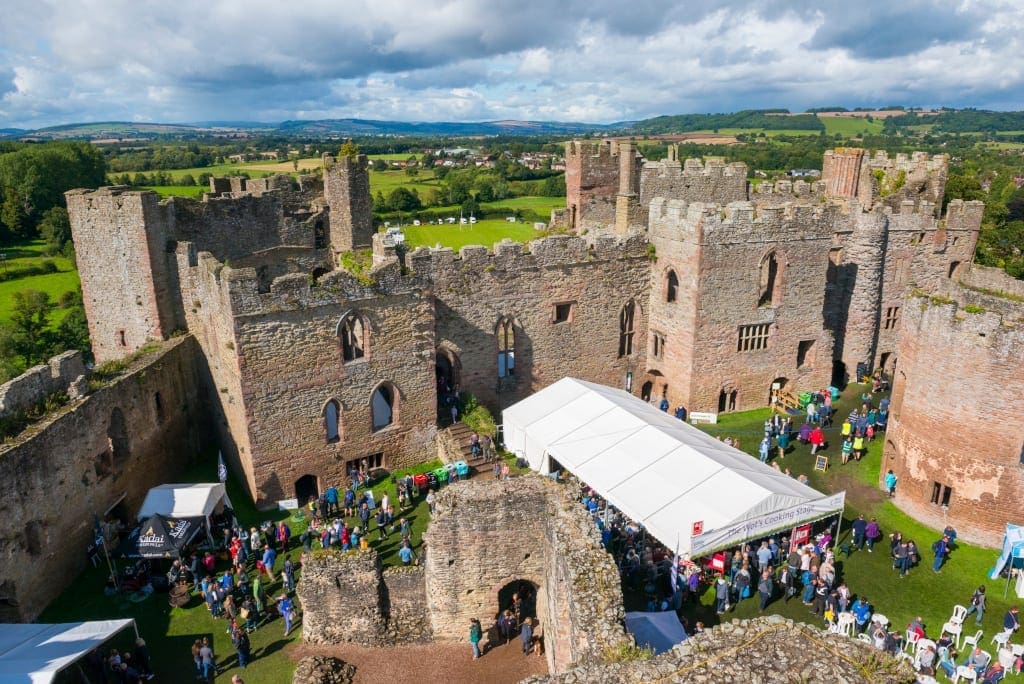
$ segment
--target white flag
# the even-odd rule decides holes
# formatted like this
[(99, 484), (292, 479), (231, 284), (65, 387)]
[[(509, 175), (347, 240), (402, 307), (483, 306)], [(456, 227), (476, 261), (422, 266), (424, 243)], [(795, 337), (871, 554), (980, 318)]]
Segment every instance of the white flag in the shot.
[(225, 483), (227, 479), (228, 475), (228, 471), (221, 452), (219, 450), (218, 455), (218, 478), (221, 483)]

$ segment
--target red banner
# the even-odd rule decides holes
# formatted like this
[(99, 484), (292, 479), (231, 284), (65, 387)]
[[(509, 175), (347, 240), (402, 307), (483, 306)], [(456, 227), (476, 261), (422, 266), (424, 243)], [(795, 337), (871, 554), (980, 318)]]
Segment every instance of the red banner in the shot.
[(790, 552), (806, 544), (810, 538), (811, 527), (810, 523), (794, 528), (791, 535), (791, 541)]

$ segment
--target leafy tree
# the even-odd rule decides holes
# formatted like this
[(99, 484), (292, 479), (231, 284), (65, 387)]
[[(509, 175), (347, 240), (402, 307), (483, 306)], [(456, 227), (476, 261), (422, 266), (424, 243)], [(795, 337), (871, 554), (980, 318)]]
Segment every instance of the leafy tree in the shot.
[(40, 234), (47, 243), (46, 253), (50, 255), (60, 253), (71, 240), (71, 228), (67, 210), (62, 207), (53, 207), (45, 212), (38, 226)]
[(415, 166), (406, 166), (404, 170), (405, 175), (411, 178), (415, 179), (419, 174), (419, 169)]
[(340, 147), (339, 155), (343, 157), (355, 157), (359, 155), (360, 151), (358, 146), (352, 140), (348, 140)]
[(0, 356), (16, 356), (28, 367), (46, 360), (53, 346), (54, 338), (52, 331), (48, 330), (48, 317), (54, 306), (45, 292), (30, 289), (15, 292), (13, 296), (13, 308), (10, 334), (0, 339)]
[(19, 194), (16, 190), (11, 189), (6, 192), (2, 205), (0, 205), (0, 222), (6, 230), (7, 234), (13, 238), (21, 238), (26, 237), (27, 227), (27, 223), (23, 203)]
[(75, 349), (83, 352), (87, 357), (91, 356), (91, 342), (89, 336), (88, 323), (84, 309), (80, 304), (72, 307), (68, 313), (58, 326), (56, 333), (57, 348), (66, 350)]
[(190, 174), (185, 174), (179, 179), (178, 184), (185, 186), (196, 186), (196, 181), (194, 177)]
[(469, 216), (478, 215), (480, 212), (480, 206), (476, 199), (471, 196), (461, 203), (461, 211), (464, 216)]
[(372, 162), (371, 166), (374, 171), (382, 172), (388, 170), (388, 165), (383, 159), (377, 159)]

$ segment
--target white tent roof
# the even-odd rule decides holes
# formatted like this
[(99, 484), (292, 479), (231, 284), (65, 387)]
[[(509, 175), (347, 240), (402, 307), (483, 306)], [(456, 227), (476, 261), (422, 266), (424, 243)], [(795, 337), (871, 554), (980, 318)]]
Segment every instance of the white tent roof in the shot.
[[(680, 552), (698, 555), (733, 543), (828, 515), (822, 509), (842, 510), (843, 494), (828, 498), (819, 492), (704, 433), (624, 391), (567, 377), (503, 411), (503, 426), (506, 445), (540, 473), (552, 471), (551, 458), (585, 482), (670, 548), (678, 543)], [(704, 529), (700, 537), (692, 537), (695, 522)]]
[(221, 501), (227, 506), (232, 506), (222, 483), (202, 483), (198, 484), (166, 484), (150, 489), (136, 518), (142, 520), (159, 513), (172, 518), (207, 516), (214, 512)]
[(0, 682), (7, 684), (30, 682), (34, 684), (52, 682), (60, 670), (72, 664), (96, 646), (101, 644), (122, 630), (134, 625), (134, 619), (125, 619), (61, 624), (0, 624)]

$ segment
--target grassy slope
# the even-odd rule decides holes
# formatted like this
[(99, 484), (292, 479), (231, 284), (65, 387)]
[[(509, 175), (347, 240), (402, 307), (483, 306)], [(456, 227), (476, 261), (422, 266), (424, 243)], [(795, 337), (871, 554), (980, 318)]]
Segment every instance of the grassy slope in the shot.
[[(868, 455), (861, 461), (841, 465), (839, 457), (838, 428), (827, 432), (831, 467), (824, 473), (814, 471), (809, 448), (799, 444), (780, 462), (780, 467), (791, 469), (794, 475), (807, 473), (813, 486), (824, 492), (847, 490), (847, 501), (840, 541), (849, 541), (851, 523), (858, 513), (877, 517), (885, 538), (876, 544), (874, 553), (854, 552), (851, 557), (840, 556), (837, 571), (854, 593), (866, 595), (877, 611), (889, 617), (893, 625), (902, 629), (913, 616), (923, 616), (929, 635), (937, 635), (956, 603), (966, 605), (973, 590), (980, 584), (988, 585), (988, 608), (982, 625), (986, 634), (982, 646), (994, 654), (987, 644), (992, 635), (1001, 629), (1002, 617), (1009, 606), (1019, 602), (1012, 597), (1003, 598), (1004, 581), (988, 582), (987, 573), (998, 555), (997, 551), (961, 544), (946, 563), (941, 574), (932, 573), (930, 547), (940, 532), (918, 523), (895, 507), (882, 493), (878, 484), (883, 439), (877, 438), (870, 445)], [(742, 451), (755, 454), (768, 409), (736, 414), (726, 414), (719, 425), (699, 426), (711, 434), (740, 437)], [(896, 530), (917, 543), (923, 560), (904, 580), (892, 569), (888, 549), (888, 534)], [(816, 618), (796, 599), (786, 604), (776, 600), (770, 610), (817, 625)], [(839, 415), (845, 416), (864, 389), (864, 385), (850, 385), (839, 404)], [(710, 606), (713, 602), (708, 594), (695, 618), (714, 625), (718, 620)], [(729, 618), (740, 618), (756, 616), (757, 600), (745, 600)], [(963, 632), (973, 634), (973, 617)]]
[(855, 137), (864, 134), (878, 134), (882, 132), (885, 123), (881, 120), (868, 121), (864, 118), (860, 117), (822, 117), (820, 120), (824, 123), (826, 130), (826, 134), (831, 136), (837, 133), (845, 137)]
[(518, 223), (513, 224), (501, 219), (480, 220), (476, 225), (427, 225), (403, 227), (407, 243), (412, 248), (419, 246), (433, 247), (438, 245), (456, 250), (467, 245), (482, 245), (491, 249), (495, 243), (507, 237), (514, 241), (524, 242), (537, 238), (537, 231), (529, 224)]
[[(60, 257), (47, 257), (42, 254), (45, 244), (41, 239), (0, 249), (7, 256), (6, 263), (9, 268), (38, 264), (47, 259), (55, 262), (61, 272), (0, 282), (0, 322), (9, 322), (12, 311), (14, 293), (22, 290), (33, 289), (43, 291), (50, 295), (51, 300), (56, 302), (62, 294), (68, 291), (78, 291), (80, 287), (77, 271), (73, 269), (70, 260)], [(68, 310), (56, 309), (50, 316), (51, 323), (55, 325), (63, 319)]]

